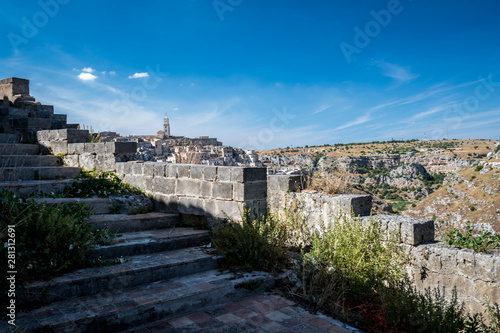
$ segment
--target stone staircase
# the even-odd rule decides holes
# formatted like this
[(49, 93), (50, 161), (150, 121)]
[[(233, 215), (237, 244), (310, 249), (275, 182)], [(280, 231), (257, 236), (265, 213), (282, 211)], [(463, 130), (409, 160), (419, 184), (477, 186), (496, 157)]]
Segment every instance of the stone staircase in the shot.
[[(16, 325), (30, 331), (79, 332), (105, 332), (125, 330), (156, 320), (167, 318), (234, 300), (262, 291), (274, 285), (274, 279), (265, 273), (257, 272), (236, 277), (230, 273), (222, 273), (218, 270), (221, 258), (208, 253), (205, 246), (209, 241), (209, 231), (177, 226), (180, 221), (179, 215), (153, 212), (148, 214), (130, 215), (104, 214), (92, 215), (89, 221), (95, 228), (107, 228), (117, 236), (114, 244), (97, 247), (87, 255), (91, 258), (111, 259), (120, 258), (122, 264), (82, 269), (48, 280), (28, 283), (18, 297), (18, 309), (26, 309), (18, 315)], [(79, 199), (92, 208), (93, 202)]]
[(37, 191), (49, 193), (60, 193), (69, 182), (81, 172), (81, 168), (62, 166), (59, 157), (48, 155), (40, 155), (40, 148), (38, 144), (33, 144), (19, 143), (19, 135), (0, 133), (0, 188), (5, 188), (17, 194), (25, 197)]

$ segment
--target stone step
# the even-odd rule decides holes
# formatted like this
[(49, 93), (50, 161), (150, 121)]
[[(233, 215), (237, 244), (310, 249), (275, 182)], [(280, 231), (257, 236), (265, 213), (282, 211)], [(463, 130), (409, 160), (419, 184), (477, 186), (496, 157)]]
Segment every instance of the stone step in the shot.
[(61, 165), (61, 161), (58, 157), (50, 155), (34, 155), (30, 156), (24, 155), (0, 155), (0, 168), (7, 167), (31, 167), (38, 166), (36, 167), (45, 166), (57, 166)]
[(113, 203), (107, 198), (36, 198), (35, 200), (40, 203), (50, 206), (54, 206), (67, 204), (72, 203), (84, 203), (89, 209), (92, 214), (100, 214), (98, 215), (107, 214), (111, 214), (113, 211)]
[(89, 258), (96, 259), (100, 257), (105, 260), (120, 257), (124, 257), (159, 252), (203, 245), (209, 243), (209, 231), (205, 230), (195, 230), (192, 228), (169, 228), (167, 229), (151, 230), (125, 233), (117, 237), (114, 245), (101, 246), (93, 250), (89, 254)]
[(124, 288), (128, 288), (140, 285), (210, 270), (217, 268), (221, 258), (208, 254), (200, 248), (186, 248), (177, 250), (156, 253), (123, 258), (124, 263), (115, 265), (82, 269), (59, 276), (47, 281), (38, 281), (26, 284), (24, 289), (17, 295), (19, 309), (33, 308), (33, 306), (41, 306), (73, 297), (91, 296), (103, 291), (109, 290), (114, 291)]
[(167, 228), (171, 227), (180, 222), (180, 218), (178, 214), (171, 214), (154, 212), (152, 213), (132, 215), (114, 214), (94, 215), (90, 217), (88, 223), (92, 224), (94, 228), (98, 229), (107, 227), (111, 233), (122, 233), (147, 230)]
[(14, 134), (0, 133), (0, 143), (18, 143), (20, 139), (18, 135)]
[(116, 332), (160, 319), (171, 318), (178, 315), (239, 299), (260, 293), (274, 286), (275, 280), (271, 275), (261, 272), (255, 272), (236, 277), (231, 273), (220, 273), (217, 269), (187, 276), (165, 280), (125, 289), (114, 288), (89, 297), (70, 298), (64, 301), (54, 303), (27, 313), (19, 313), (16, 323), (17, 326), (25, 328), (27, 332), (39, 330), (44, 326), (52, 332)]
[(35, 144), (30, 144), (8, 143), (0, 143), (0, 155), (36, 155), (40, 153), (39, 145)]
[(0, 182), (0, 187), (10, 191), (22, 197), (27, 197), (36, 192), (40, 192), (58, 194), (63, 193), (65, 187), (71, 184), (72, 180), (68, 179), (64, 180), (44, 180), (22, 181), (4, 182)]
[(74, 167), (60, 166), (53, 166), (49, 167), (5, 167), (0, 169), (0, 182), (25, 181), (43, 180), (68, 179), (73, 179), (81, 173), (81, 168)]

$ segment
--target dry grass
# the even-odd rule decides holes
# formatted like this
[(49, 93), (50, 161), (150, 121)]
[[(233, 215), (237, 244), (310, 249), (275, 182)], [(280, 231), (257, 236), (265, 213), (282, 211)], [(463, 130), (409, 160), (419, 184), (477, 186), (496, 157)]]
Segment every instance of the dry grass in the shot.
[(344, 166), (340, 166), (335, 171), (328, 173), (319, 171), (313, 174), (308, 180), (306, 190), (312, 190), (332, 195), (333, 194), (347, 194), (350, 190), (350, 181), (353, 175), (349, 173), (348, 169)]

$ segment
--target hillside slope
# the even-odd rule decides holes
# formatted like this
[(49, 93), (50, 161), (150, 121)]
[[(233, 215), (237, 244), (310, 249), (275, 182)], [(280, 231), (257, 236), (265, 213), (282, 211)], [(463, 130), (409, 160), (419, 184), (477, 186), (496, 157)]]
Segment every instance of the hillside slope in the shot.
[(407, 210), (402, 214), (410, 216), (435, 218), (438, 228), (449, 226), (463, 227), (468, 221), (482, 228), (500, 233), (500, 142), (497, 142), (486, 158), (482, 159), (477, 166), (465, 169), (447, 176), (443, 182), (443, 186), (421, 201), (414, 207)]

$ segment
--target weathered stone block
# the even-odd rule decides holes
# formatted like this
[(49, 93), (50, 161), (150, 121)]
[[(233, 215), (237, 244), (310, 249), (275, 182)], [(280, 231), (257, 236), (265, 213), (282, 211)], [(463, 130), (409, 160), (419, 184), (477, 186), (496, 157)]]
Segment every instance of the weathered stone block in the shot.
[(50, 133), (50, 141), (66, 141), (69, 143), (87, 142), (89, 138), (89, 131), (87, 130), (69, 129), (61, 129), (59, 130), (51, 130)]
[(218, 210), (217, 205), (217, 201), (215, 200), (206, 199), (204, 202), (204, 214), (213, 218), (221, 218), (217, 216), (221, 213)]
[(180, 197), (179, 200), (179, 212), (183, 214), (200, 215), (204, 215), (204, 199), (194, 198)]
[(134, 164), (130, 163), (123, 162), (121, 163), (116, 163), (116, 172), (120, 177), (124, 177), (124, 175), (128, 174), (132, 174), (132, 165)]
[(79, 166), (87, 170), (93, 170), (95, 167), (97, 170), (96, 155), (84, 153), (84, 154), (79, 155), (75, 155), (79, 157)]
[(200, 186), (201, 182), (199, 180), (183, 179), (177, 179), (176, 182), (176, 194), (180, 196), (200, 197)]
[(136, 163), (132, 164), (132, 174), (137, 175), (143, 175), (143, 168), (144, 164), (142, 163)]
[(217, 180), (223, 182), (229, 182), (231, 179), (231, 167), (218, 167), (217, 174)]
[(77, 155), (85, 153), (85, 143), (69, 143), (68, 146), (68, 154), (72, 154)]
[(457, 269), (457, 257), (459, 250), (455, 248), (452, 248), (444, 247), (440, 249), (441, 261), (441, 272), (445, 274), (452, 274), (456, 273)]
[(190, 173), (191, 165), (177, 165), (177, 170), (178, 178), (188, 178), (190, 177)]
[(143, 173), (146, 177), (147, 176), (153, 177), (154, 175), (154, 167), (155, 163), (153, 162), (145, 162), (143, 168)]
[(241, 221), (241, 215), (243, 211), (244, 207), (244, 204), (240, 202), (230, 201), (223, 201), (219, 200), (218, 202), (217, 200), (217, 213), (216, 217), (219, 218), (229, 218), (230, 220), (237, 221)]
[(201, 180), (203, 177), (203, 170), (205, 167), (206, 166), (196, 165), (192, 165), (191, 168), (191, 172), (190, 177), (193, 179), (197, 179)]
[(495, 261), (500, 259), (500, 257), (491, 254), (479, 253), (475, 253), (475, 273), (477, 278), (486, 281), (494, 281), (495, 277)]
[[(401, 242), (405, 244), (416, 245), (425, 242), (434, 241), (434, 220), (413, 218), (408, 216), (386, 215), (381, 214), (376, 216), (379, 220), (381, 224), (398, 224), (400, 229), (401, 237)], [(394, 228), (398, 228), (395, 225)]]
[(176, 183), (175, 179), (156, 177), (154, 177), (153, 182), (153, 192), (161, 193), (163, 194), (172, 195), (176, 194)]
[(137, 142), (107, 142), (106, 141), (105, 146), (106, 153), (117, 154), (135, 154), (137, 151)]
[(213, 166), (207, 166), (203, 168), (203, 180), (212, 181), (213, 181), (216, 179), (217, 175), (217, 167)]
[(179, 198), (176, 196), (171, 195), (167, 195), (160, 193), (155, 193), (153, 196), (153, 204), (156, 212), (157, 211), (162, 211), (167, 212), (178, 213), (179, 211)]
[(145, 191), (145, 192), (152, 193), (153, 191), (153, 179), (155, 179), (151, 176), (145, 176), (147, 175), (143, 176), (143, 180), (141, 189)]
[(255, 168), (245, 167), (247, 168), (243, 168), (243, 182), (254, 181), (266, 181), (267, 179), (267, 169), (265, 168)]
[(63, 156), (63, 161), (64, 165), (71, 167), (79, 167), (79, 156), (77, 155), (65, 155), (67, 156)]
[(457, 256), (457, 273), (462, 274), (469, 277), (473, 277), (475, 273), (475, 258), (474, 251), (471, 249), (462, 249), (458, 251)]
[(95, 155), (96, 165), (96, 169), (102, 171), (115, 171), (116, 169), (116, 163), (113, 155)]
[(212, 197), (216, 199), (231, 200), (233, 196), (233, 191), (232, 184), (230, 183), (226, 183), (214, 182), (213, 185)]
[(178, 171), (177, 164), (167, 164), (166, 167), (165, 171), (166, 173), (166, 177), (173, 178), (178, 178)]
[(252, 200), (264, 200), (264, 202), (267, 198), (267, 182), (265, 181), (255, 181), (253, 182), (245, 182), (244, 185), (244, 199), (245, 201)]
[(213, 186), (213, 182), (205, 181), (201, 181), (200, 192), (200, 196), (204, 198), (208, 198), (212, 197), (212, 192), (213, 192), (212, 188)]
[(51, 145), (52, 154), (56, 155), (59, 154), (68, 154), (68, 143), (63, 141), (64, 142), (51, 142), (50, 147)]
[(84, 145), (84, 149), (85, 153), (87, 153), (99, 155), (104, 155), (105, 153), (105, 147), (104, 143), (85, 143)]
[(155, 163), (154, 168), (154, 177), (159, 177), (164, 178), (166, 175), (165, 171), (166, 167), (166, 164), (164, 163)]

